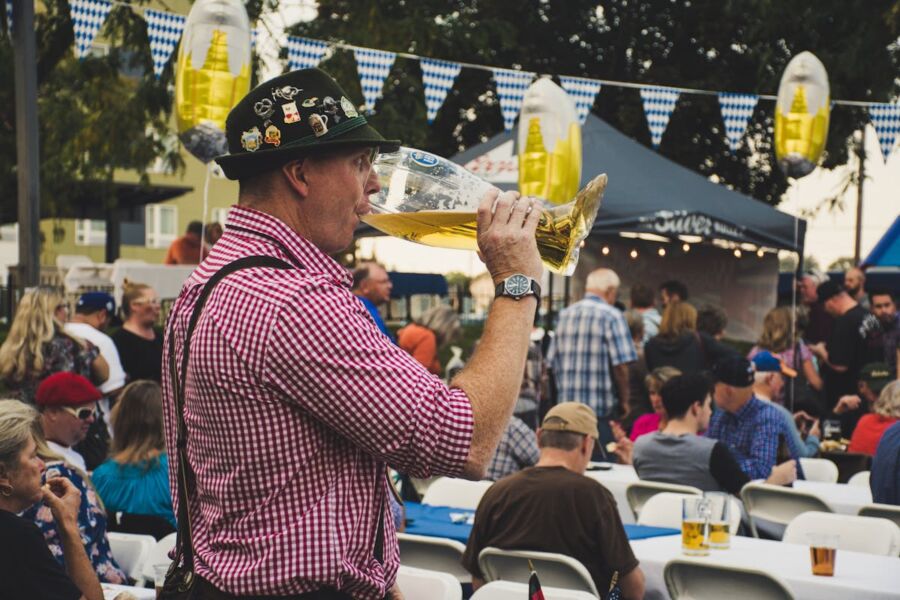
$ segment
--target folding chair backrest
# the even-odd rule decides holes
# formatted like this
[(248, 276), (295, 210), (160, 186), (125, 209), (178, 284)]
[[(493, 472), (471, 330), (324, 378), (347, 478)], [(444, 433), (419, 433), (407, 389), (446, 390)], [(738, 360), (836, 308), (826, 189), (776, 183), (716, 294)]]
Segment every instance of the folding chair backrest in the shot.
[(471, 481), (460, 479), (443, 477), (434, 481), (428, 488), (422, 500), (423, 504), (452, 507), (471, 510), (475, 510), (483, 495), (494, 482), (488, 481)]
[(142, 570), (143, 577), (147, 581), (154, 581), (155, 575), (155, 571), (154, 567), (157, 565), (168, 565), (172, 562), (168, 555), (170, 551), (175, 547), (177, 533), (172, 533), (157, 541), (144, 562)]
[(664, 572), (664, 577), (670, 597), (675, 600), (680, 598), (694, 600), (720, 600), (724, 598), (731, 600), (792, 600), (793, 596), (786, 585), (779, 578), (753, 569), (704, 563), (676, 559), (667, 563)]
[(114, 532), (108, 532), (107, 535), (110, 545), (112, 556), (125, 573), (140, 585), (143, 583), (143, 567), (153, 548), (156, 544), (156, 540), (152, 536)]
[(640, 511), (649, 498), (659, 493), (668, 492), (687, 494), (702, 495), (702, 491), (696, 487), (643, 480), (631, 483), (626, 489), (626, 497), (630, 507), (637, 520), (640, 515)]
[(830, 460), (821, 458), (800, 458), (800, 464), (805, 477), (808, 481), (813, 481), (829, 483), (835, 483), (838, 481), (839, 473), (837, 465)]
[(785, 531), (783, 542), (809, 546), (809, 534), (820, 533), (837, 534), (837, 549), (887, 556), (897, 556), (900, 552), (900, 527), (885, 518), (814, 512), (806, 512), (794, 518), (788, 525)]
[(449, 573), (457, 578), (459, 582), (467, 583), (471, 581), (471, 575), (461, 566), (461, 559), (466, 547), (462, 543), (450, 539), (398, 533), (398, 537), (401, 565), (421, 569)]
[(860, 487), (870, 488), (870, 479), (871, 471), (860, 471), (849, 478), (848, 485)]
[(798, 515), (808, 511), (833, 512), (831, 508), (821, 499), (810, 493), (779, 486), (760, 483), (747, 483), (741, 491), (742, 498), (754, 537), (759, 537), (755, 520), (760, 519), (780, 525), (786, 525)]
[(642, 525), (680, 529), (682, 525), (682, 508), (684, 499), (697, 498), (696, 494), (691, 494), (667, 492), (662, 492), (652, 496), (646, 501), (641, 509), (637, 524)]
[(447, 573), (413, 568), (400, 565), (397, 576), (397, 584), (403, 596), (412, 600), (418, 598), (432, 600), (462, 600), (462, 588), (456, 577)]
[(861, 507), (859, 511), (859, 516), (877, 517), (887, 519), (900, 526), (900, 506), (873, 503)]
[[(504, 581), (494, 581), (483, 586), (471, 596), (471, 600), (527, 600), (529, 590), (527, 584)], [(596, 600), (597, 596), (588, 592), (544, 586), (542, 581), (542, 590), (545, 600)]]
[(533, 551), (509, 550), (487, 547), (480, 552), (478, 560), (479, 567), (487, 582), (500, 580), (527, 583), (531, 572), (529, 565), (529, 560), (538, 574), (542, 585), (584, 591), (600, 596), (589, 573), (582, 563), (571, 557), (562, 554)]

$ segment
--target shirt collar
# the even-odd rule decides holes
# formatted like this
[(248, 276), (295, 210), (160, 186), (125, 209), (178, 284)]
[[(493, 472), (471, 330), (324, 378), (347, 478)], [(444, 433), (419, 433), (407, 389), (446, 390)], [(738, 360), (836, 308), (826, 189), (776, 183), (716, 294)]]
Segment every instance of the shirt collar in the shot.
[[(230, 208), (228, 213), (224, 235), (246, 235), (242, 232), (229, 231), (229, 227), (235, 226), (269, 236), (281, 242), (301, 263), (304, 268), (310, 271), (322, 273), (336, 282), (349, 288), (352, 283), (352, 274), (346, 269), (312, 243), (298, 234), (279, 219), (267, 213), (245, 206), (235, 205)], [(261, 236), (262, 241), (267, 239)]]
[(737, 420), (741, 420), (755, 410), (758, 405), (761, 402), (754, 394), (749, 401), (745, 405), (731, 415)]
[(590, 300), (599, 302), (603, 304), (608, 304), (605, 299), (593, 293), (587, 292), (585, 295), (585, 299), (589, 299)]

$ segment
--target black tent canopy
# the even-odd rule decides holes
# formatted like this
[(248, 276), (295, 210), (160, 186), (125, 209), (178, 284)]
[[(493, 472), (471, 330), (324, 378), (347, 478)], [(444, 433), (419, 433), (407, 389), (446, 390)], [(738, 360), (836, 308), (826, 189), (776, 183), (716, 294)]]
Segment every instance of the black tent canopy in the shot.
[[(806, 223), (752, 198), (710, 181), (695, 172), (679, 165), (621, 133), (593, 114), (589, 114), (582, 128), (583, 165), (581, 186), (585, 185), (595, 175), (606, 172), (609, 182), (592, 234), (646, 233), (672, 238), (680, 235), (701, 237), (707, 240), (720, 239), (762, 247), (802, 252)], [(514, 130), (502, 133), (453, 157), (454, 162), (465, 165), (515, 138)], [(509, 183), (495, 183), (499, 188), (512, 189), (517, 185)]]

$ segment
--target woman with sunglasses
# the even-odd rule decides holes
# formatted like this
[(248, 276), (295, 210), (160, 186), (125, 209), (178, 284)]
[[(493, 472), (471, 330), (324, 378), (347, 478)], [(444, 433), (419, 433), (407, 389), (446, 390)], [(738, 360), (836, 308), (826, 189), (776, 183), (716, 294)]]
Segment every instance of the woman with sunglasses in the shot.
[(109, 367), (97, 348), (90, 343), (65, 333), (60, 317), (65, 315), (63, 298), (57, 291), (47, 288), (35, 288), (26, 292), (20, 300), (8, 335), (0, 348), (0, 377), (10, 390), (17, 393), (20, 399), (33, 404), (35, 391), (42, 380), (54, 373), (65, 371), (77, 373), (97, 383), (105, 381), (109, 374)]
[[(126, 584), (128, 579), (113, 559), (107, 536), (107, 514), (88, 476), (78, 463), (80, 458), (71, 447), (83, 438), (95, 417), (94, 408), (101, 395), (91, 383), (81, 376), (70, 373), (57, 373), (47, 378), (37, 389), (36, 402), (40, 411), (40, 431), (34, 435), (38, 455), (46, 464), (48, 474), (68, 480), (81, 496), (77, 519), (78, 528), (89, 558), (101, 582)], [(47, 506), (36, 504), (23, 513), (23, 517), (33, 521), (42, 532), (53, 556), (62, 563), (64, 558), (63, 534)]]
[(112, 337), (116, 346), (129, 381), (148, 379), (159, 383), (161, 379), (162, 353), (163, 337), (156, 329), (160, 315), (160, 301), (155, 291), (148, 285), (126, 281), (123, 286), (122, 307), (124, 322), (122, 327)]

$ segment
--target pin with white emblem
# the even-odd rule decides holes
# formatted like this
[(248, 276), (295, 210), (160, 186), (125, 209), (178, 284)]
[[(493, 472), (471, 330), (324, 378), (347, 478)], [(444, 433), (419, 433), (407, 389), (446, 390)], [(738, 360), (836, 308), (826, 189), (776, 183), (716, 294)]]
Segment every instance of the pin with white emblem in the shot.
[(312, 114), (309, 117), (309, 124), (316, 137), (320, 137), (328, 132), (327, 124), (328, 120), (328, 117), (324, 115)]
[(273, 98), (281, 98), (290, 101), (294, 99), (302, 90), (297, 88), (293, 86), (282, 86), (284, 87), (274, 88), (272, 92)]
[(241, 144), (244, 149), (249, 152), (255, 152), (260, 146), (262, 142), (262, 135), (258, 127), (254, 127), (249, 130), (243, 132), (241, 138)]
[(318, 97), (310, 97), (312, 98), (307, 98), (303, 100), (301, 106), (308, 108), (314, 107), (318, 101)]
[(344, 112), (348, 118), (354, 118), (358, 116), (356, 108), (350, 100), (344, 96), (342, 96), (340, 102), (342, 108)]
[(299, 122), (301, 119), (299, 111), (297, 107), (296, 102), (288, 102), (288, 103), (281, 105), (281, 107), (284, 113), (284, 123), (289, 124)]

